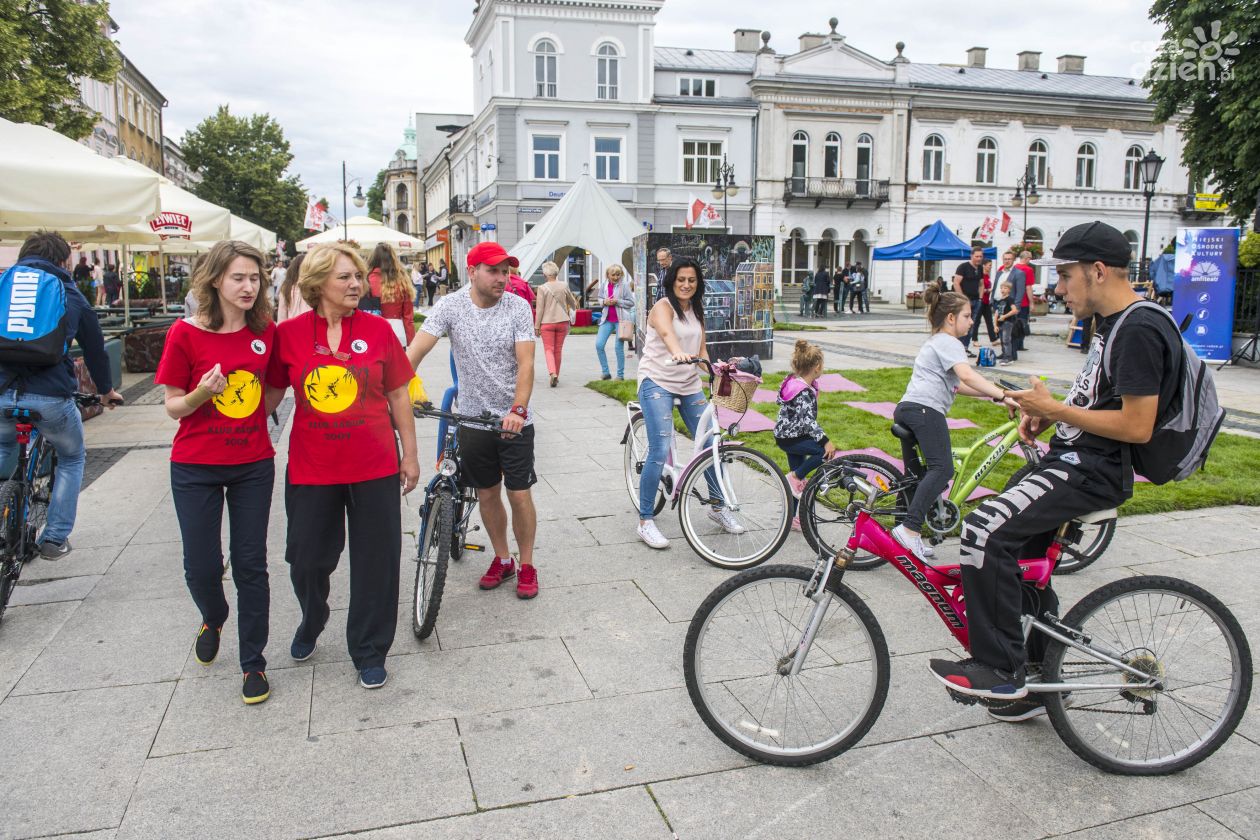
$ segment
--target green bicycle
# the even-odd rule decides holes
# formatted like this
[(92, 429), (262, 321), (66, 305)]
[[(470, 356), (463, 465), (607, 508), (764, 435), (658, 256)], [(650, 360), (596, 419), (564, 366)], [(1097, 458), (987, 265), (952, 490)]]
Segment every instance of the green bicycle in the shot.
[[(847, 543), (858, 509), (867, 502), (843, 486), (844, 468), (857, 469), (880, 491), (871, 512), (888, 529), (902, 519), (921, 475), (903, 473), (885, 459), (862, 454), (838, 457), (820, 467), (804, 488), (798, 505), (802, 533), (813, 551), (832, 555)], [(955, 477), (952, 487), (933, 504), (925, 521), (931, 543), (935, 545), (960, 530), (964, 502), (1008, 452), (1018, 445), (1027, 463), (1013, 474), (1002, 489), (1007, 490), (1019, 483), (1041, 459), (1040, 450), (1019, 440), (1018, 422), (1013, 419), (982, 435), (968, 447), (952, 449)], [(1093, 563), (1108, 547), (1116, 527), (1116, 510), (1111, 509), (1070, 522), (1056, 574), (1071, 574)], [(859, 553), (847, 566), (857, 570), (873, 569), (886, 561), (871, 553)], [(894, 423), (891, 432), (900, 439), (914, 440), (911, 431)]]

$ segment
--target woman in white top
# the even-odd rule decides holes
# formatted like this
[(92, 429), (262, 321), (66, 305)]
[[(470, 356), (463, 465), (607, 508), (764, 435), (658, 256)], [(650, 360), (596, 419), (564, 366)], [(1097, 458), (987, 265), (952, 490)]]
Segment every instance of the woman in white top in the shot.
[[(704, 283), (701, 267), (692, 259), (677, 259), (670, 266), (663, 281), (664, 297), (656, 302), (649, 313), (645, 340), (638, 369), (638, 398), (645, 421), (648, 450), (641, 474), (638, 535), (643, 542), (655, 549), (668, 548), (669, 543), (654, 523), (654, 503), (663, 467), (673, 439), (673, 406), (678, 401), (680, 414), (693, 438), (708, 403), (703, 391), (698, 367), (690, 362), (697, 358), (708, 359), (705, 338), (703, 301)], [(711, 509), (710, 518), (730, 533), (740, 533), (744, 529), (723, 506)], [(715, 483), (710, 482), (710, 492), (720, 499)]]

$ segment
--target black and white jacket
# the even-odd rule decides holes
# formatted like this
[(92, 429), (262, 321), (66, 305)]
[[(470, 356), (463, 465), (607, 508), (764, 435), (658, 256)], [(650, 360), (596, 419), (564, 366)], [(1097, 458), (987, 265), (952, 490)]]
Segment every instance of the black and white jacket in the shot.
[(788, 376), (781, 385), (777, 401), (780, 406), (773, 433), (778, 443), (788, 445), (805, 438), (811, 438), (824, 445), (829, 441), (827, 436), (817, 421), (818, 409), (818, 393), (816, 384), (807, 385), (803, 380), (793, 374)]

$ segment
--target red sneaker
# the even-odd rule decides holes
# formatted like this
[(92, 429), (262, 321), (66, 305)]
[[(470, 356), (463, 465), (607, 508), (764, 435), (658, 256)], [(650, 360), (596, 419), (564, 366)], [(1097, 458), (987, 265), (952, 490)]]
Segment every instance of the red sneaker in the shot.
[(513, 577), (517, 574), (516, 561), (510, 556), (506, 559), (496, 556), (486, 573), (481, 577), (479, 586), (483, 590), (490, 590), (498, 587), (505, 580)]
[(535, 567), (531, 564), (521, 566), (518, 578), (516, 593), (519, 599), (531, 599), (537, 596), (539, 590), (537, 573)]

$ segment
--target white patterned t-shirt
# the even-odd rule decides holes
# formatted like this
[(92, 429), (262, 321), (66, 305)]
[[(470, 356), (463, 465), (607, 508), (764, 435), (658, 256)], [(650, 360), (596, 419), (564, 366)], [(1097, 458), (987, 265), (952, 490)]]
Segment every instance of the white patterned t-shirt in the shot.
[[(515, 348), (516, 343), (535, 340), (533, 313), (529, 305), (522, 297), (505, 292), (498, 303), (488, 308), (479, 308), (471, 299), (468, 285), (441, 298), (421, 326), (422, 330), (436, 337), (449, 336), (459, 382), (458, 405), (459, 413), (473, 416), (488, 410), (497, 420), (509, 413), (514, 403), (518, 370)], [(533, 423), (531, 412), (527, 423)]]

